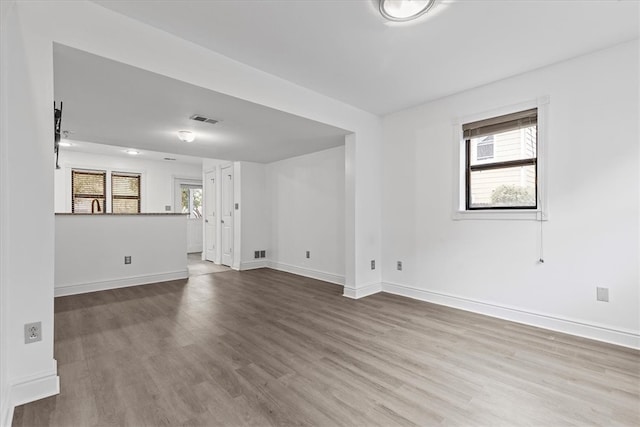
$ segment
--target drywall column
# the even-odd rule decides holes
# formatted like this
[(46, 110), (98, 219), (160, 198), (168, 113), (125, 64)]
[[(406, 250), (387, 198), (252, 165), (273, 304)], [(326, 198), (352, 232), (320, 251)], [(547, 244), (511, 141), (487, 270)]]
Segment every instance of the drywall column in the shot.
[[(3, 312), (6, 316), (6, 332), (2, 334), (3, 352), (6, 348), (6, 366), (8, 389), (1, 392), (10, 401), (3, 403), (3, 417), (9, 417), (13, 406), (58, 393), (59, 387), (56, 364), (53, 355), (54, 229), (53, 208), (54, 204), (53, 107), (53, 64), (51, 42), (36, 31), (25, 31), (21, 3), (16, 3), (3, 20), (2, 79), (2, 144), (5, 151), (3, 157), (3, 227), (2, 231), (3, 251)], [(41, 322), (42, 341), (27, 344), (23, 341), (24, 323)]]
[(9, 20), (15, 16), (13, 12), (16, 2), (9, 1), (0, 3), (0, 397), (0, 425), (8, 425), (12, 407), (10, 400), (10, 388), (7, 365), (9, 340), (7, 323), (8, 319), (7, 313), (9, 305), (7, 301), (8, 289), (8, 279), (6, 274), (8, 247), (8, 242), (4, 237), (9, 231), (7, 214), (9, 185), (8, 180), (8, 160), (7, 156), (8, 142), (8, 121), (7, 112), (9, 103), (6, 95), (8, 87), (8, 73), (5, 64), (9, 63), (8, 47), (9, 35)]
[[(374, 132), (363, 132), (347, 136), (345, 140), (346, 147), (345, 154), (345, 189), (346, 205), (345, 212), (346, 218), (345, 231), (346, 241), (345, 253), (347, 258), (344, 296), (355, 299), (364, 297), (381, 291), (381, 174), (381, 142), (379, 126), (373, 126)], [(375, 267), (371, 266), (373, 260)]]

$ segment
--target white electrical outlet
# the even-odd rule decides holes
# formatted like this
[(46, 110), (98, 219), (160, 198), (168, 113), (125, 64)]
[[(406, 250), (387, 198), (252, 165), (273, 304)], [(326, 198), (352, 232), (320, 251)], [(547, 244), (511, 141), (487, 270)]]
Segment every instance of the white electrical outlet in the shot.
[(29, 323), (24, 325), (24, 334), (25, 344), (41, 341), (42, 339), (42, 331), (41, 322), (35, 322), (33, 323)]

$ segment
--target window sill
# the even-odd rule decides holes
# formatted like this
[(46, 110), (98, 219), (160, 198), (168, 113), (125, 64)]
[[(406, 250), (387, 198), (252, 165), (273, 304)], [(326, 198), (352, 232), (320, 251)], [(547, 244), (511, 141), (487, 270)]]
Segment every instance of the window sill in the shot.
[(507, 220), (542, 221), (548, 221), (548, 213), (537, 210), (519, 210), (515, 209), (511, 210), (507, 209), (501, 210), (458, 210), (453, 212), (452, 219), (455, 220)]

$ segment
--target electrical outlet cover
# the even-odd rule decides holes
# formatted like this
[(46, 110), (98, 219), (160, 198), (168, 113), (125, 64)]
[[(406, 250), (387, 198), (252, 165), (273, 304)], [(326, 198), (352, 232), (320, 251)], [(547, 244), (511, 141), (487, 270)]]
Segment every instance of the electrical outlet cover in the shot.
[(609, 302), (609, 289), (607, 288), (601, 287), (597, 287), (597, 301), (608, 302)]
[(29, 344), (35, 342), (42, 341), (42, 329), (41, 322), (35, 322), (29, 323), (24, 325), (24, 336), (25, 344)]

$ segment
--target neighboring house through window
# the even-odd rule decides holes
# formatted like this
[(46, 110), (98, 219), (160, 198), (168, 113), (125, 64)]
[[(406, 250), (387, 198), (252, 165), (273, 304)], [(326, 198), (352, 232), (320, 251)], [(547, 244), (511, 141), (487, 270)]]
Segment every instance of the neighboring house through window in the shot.
[(466, 210), (517, 209), (538, 209), (537, 147), (537, 108), (527, 110), (465, 124), (463, 126), (465, 145), (465, 194)]
[(104, 213), (106, 209), (105, 203), (106, 201), (106, 171), (76, 170), (72, 170), (72, 205), (71, 207), (72, 213)]

